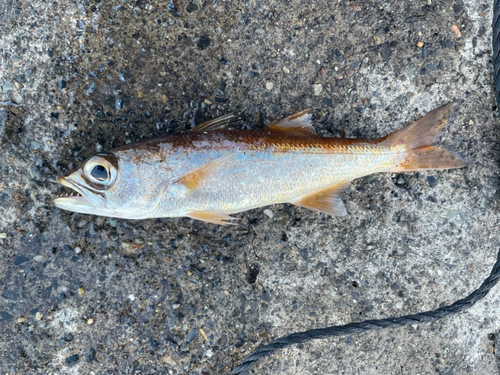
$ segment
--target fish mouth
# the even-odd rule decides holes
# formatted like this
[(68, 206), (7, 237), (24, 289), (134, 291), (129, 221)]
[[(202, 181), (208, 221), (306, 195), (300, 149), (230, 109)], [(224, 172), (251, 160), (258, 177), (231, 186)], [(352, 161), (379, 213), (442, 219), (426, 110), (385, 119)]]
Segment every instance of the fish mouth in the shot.
[(74, 191), (70, 193), (63, 193), (57, 196), (54, 200), (54, 204), (59, 208), (68, 210), (72, 211), (76, 211), (80, 208), (87, 208), (92, 207), (91, 201), (89, 200), (85, 191), (75, 183), (66, 179), (65, 177), (60, 177), (59, 182), (64, 186)]

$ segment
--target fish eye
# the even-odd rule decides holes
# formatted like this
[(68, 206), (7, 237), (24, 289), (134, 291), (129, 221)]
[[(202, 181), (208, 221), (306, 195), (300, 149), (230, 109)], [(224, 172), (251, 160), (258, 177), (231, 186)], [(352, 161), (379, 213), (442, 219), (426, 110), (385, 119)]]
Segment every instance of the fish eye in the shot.
[(103, 165), (99, 165), (101, 164), (94, 166), (92, 170), (91, 169), (91, 174), (96, 180), (104, 182), (105, 181), (109, 179), (109, 174), (107, 168)]
[(98, 154), (88, 160), (85, 164), (83, 168), (83, 172), (89, 183), (94, 184), (93, 187), (97, 189), (106, 189), (112, 186), (117, 176), (117, 168), (113, 162), (115, 160), (112, 155), (106, 155)]

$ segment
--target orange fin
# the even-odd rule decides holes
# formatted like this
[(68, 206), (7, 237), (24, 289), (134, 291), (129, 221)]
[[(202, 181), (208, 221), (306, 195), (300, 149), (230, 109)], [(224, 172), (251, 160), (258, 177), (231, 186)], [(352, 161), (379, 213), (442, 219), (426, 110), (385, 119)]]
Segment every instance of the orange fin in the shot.
[(406, 148), (406, 157), (398, 163), (396, 167), (390, 171), (394, 172), (411, 171), (433, 169), (432, 170), (461, 168), (468, 164), (466, 160), (461, 156), (453, 152), (440, 147), (431, 145), (439, 136), (445, 126), (453, 116), (457, 108), (464, 102), (460, 100), (451, 102), (430, 112), (421, 118), (407, 126), (385, 137), (381, 140), (380, 145), (391, 147), (398, 145), (404, 145)]
[(388, 147), (394, 146), (400, 144), (404, 144), (408, 150), (410, 150), (430, 145), (435, 142), (443, 129), (455, 112), (458, 107), (462, 104), (463, 100), (458, 100), (449, 103), (434, 110), (405, 127), (383, 138), (381, 144)]
[(453, 169), (465, 167), (469, 164), (463, 157), (453, 152), (437, 146), (425, 146), (410, 151), (405, 159), (397, 167), (393, 172), (413, 171), (420, 170), (426, 170)]
[(311, 136), (311, 135), (318, 136), (311, 124), (311, 119), (312, 115), (309, 113), (309, 109), (297, 113), (277, 121), (269, 126), (270, 129), (277, 130), (284, 132), (292, 132), (296, 134), (308, 135)]
[(199, 211), (197, 212), (193, 212), (186, 216), (194, 219), (203, 221), (215, 224), (224, 225), (237, 225), (229, 221), (232, 220), (237, 220), (237, 218), (232, 217), (226, 214), (220, 212), (204, 211)]
[(233, 114), (229, 114), (221, 116), (208, 120), (198, 125), (189, 131), (193, 132), (198, 132), (214, 130), (226, 128), (227, 126), (236, 122), (238, 117)]
[(335, 185), (322, 190), (304, 198), (297, 202), (294, 202), (295, 205), (307, 208), (316, 211), (328, 214), (334, 216), (345, 216), (347, 212), (340, 196), (342, 192), (349, 183), (350, 182)]
[(203, 179), (213, 172), (214, 169), (222, 164), (234, 156), (234, 154), (227, 154), (227, 155), (220, 157), (189, 173), (176, 180), (174, 183), (178, 184), (182, 184), (190, 190), (194, 189), (199, 186)]

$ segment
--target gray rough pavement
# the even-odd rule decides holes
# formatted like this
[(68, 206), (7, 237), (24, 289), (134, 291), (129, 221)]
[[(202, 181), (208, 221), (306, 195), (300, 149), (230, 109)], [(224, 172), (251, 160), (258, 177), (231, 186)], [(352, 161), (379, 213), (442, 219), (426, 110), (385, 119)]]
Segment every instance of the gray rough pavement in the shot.
[[(0, 100), (23, 104), (3, 107), (0, 113), (0, 321), (0, 370), (2, 374), (225, 374), (260, 344), (299, 330), (414, 313), (454, 302), (476, 288), (489, 273), (499, 246), (499, 131), (491, 77), (491, 0), (246, 1), (126, 0), (50, 1), (0, 0)], [(349, 216), (334, 218), (289, 205), (271, 206), (272, 218), (259, 209), (239, 214), (239, 227), (221, 227), (185, 219), (125, 221), (61, 212), (51, 202), (60, 190), (56, 177), (98, 150), (156, 135), (185, 130), (206, 118), (230, 112), (244, 113), (244, 126), (259, 127), (304, 108), (313, 109), (316, 130), (323, 136), (380, 137), (454, 98), (464, 98), (466, 102), (440, 142), (472, 159), (471, 167), (455, 171), (375, 175), (355, 181), (343, 195)], [(256, 367), (256, 374), (498, 374), (496, 335), (500, 328), (500, 291), (498, 287), (468, 312), (431, 324), (308, 343), (278, 353)]]

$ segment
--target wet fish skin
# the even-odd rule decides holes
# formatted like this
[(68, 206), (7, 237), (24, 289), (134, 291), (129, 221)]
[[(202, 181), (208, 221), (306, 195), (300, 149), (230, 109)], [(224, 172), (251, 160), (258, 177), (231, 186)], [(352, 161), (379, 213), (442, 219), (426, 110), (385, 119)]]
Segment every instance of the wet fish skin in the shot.
[(340, 198), (343, 188), (354, 179), (378, 172), (398, 172), (429, 169), (446, 169), (463, 167), (467, 164), (462, 157), (450, 151), (431, 145), (461, 102), (455, 101), (436, 109), (417, 121), (381, 139), (371, 140), (321, 137), (316, 134), (310, 123), (311, 115), (306, 111), (287, 117), (264, 129), (250, 130), (230, 130), (222, 128), (230, 117), (201, 124), (190, 132), (151, 139), (122, 146), (90, 158), (79, 167), (67, 173), (59, 179), (60, 183), (78, 192), (79, 196), (55, 198), (56, 207), (76, 212), (131, 219), (186, 216), (218, 224), (230, 224), (234, 221), (230, 214), (277, 203), (291, 203), (325, 213), (341, 216), (347, 213)]

